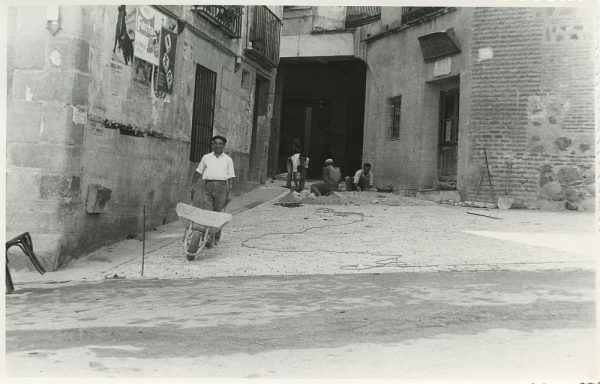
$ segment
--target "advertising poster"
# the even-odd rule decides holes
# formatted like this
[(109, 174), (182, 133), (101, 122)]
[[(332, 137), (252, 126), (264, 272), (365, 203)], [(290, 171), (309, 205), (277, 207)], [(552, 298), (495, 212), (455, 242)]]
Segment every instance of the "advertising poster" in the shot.
[(129, 9), (124, 5), (118, 6), (118, 15), (116, 24), (114, 42), (112, 52), (112, 60), (117, 61), (126, 65), (132, 65), (134, 52), (133, 43), (135, 39), (136, 11), (134, 7)]
[(135, 31), (134, 54), (136, 57), (146, 61), (151, 64), (157, 66), (159, 65), (159, 35), (162, 27), (168, 25), (168, 17), (149, 6), (140, 4), (137, 8)]
[(136, 58), (134, 68), (134, 72), (133, 79), (134, 85), (138, 85), (145, 88), (150, 87), (151, 84), (153, 67), (150, 63)]
[(111, 60), (108, 65), (109, 70), (108, 85), (110, 95), (117, 98), (122, 96), (123, 76), (123, 64), (113, 60)]
[(175, 66), (175, 60), (177, 39), (177, 35), (176, 33), (165, 28), (162, 28), (160, 38), (159, 72), (158, 74), (157, 91), (172, 94), (173, 90)]

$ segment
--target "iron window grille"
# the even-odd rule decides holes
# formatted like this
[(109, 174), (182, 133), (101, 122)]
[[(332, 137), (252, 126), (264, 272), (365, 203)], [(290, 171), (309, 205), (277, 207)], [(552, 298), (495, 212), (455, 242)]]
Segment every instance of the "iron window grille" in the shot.
[(381, 19), (381, 7), (377, 6), (346, 6), (346, 13), (345, 28), (354, 28), (374, 22)]
[(401, 111), (401, 105), (402, 97), (398, 96), (390, 99), (391, 110), (390, 117), (391, 117), (390, 122), (391, 122), (390, 127), (390, 140), (398, 140), (400, 131)]
[(253, 55), (258, 56), (258, 59), (266, 60), (271, 66), (276, 67), (279, 62), (279, 52), (281, 25), (281, 21), (265, 6), (254, 6), (253, 13), (249, 31), (249, 52)]
[(192, 10), (196, 13), (203, 16), (219, 27), (232, 38), (237, 38), (241, 37), (241, 30), (243, 10), (243, 6), (233, 5), (193, 5)]
[(191, 144), (190, 161), (195, 162), (199, 162), (204, 154), (209, 153), (211, 149), (211, 140), (213, 132), (216, 92), (216, 86), (217, 74), (209, 69), (197, 64), (196, 69), (195, 87), (193, 111), (192, 125)]
[(445, 8), (443, 7), (403, 7), (401, 13), (401, 17), (402, 25), (422, 18), (429, 15), (437, 12)]

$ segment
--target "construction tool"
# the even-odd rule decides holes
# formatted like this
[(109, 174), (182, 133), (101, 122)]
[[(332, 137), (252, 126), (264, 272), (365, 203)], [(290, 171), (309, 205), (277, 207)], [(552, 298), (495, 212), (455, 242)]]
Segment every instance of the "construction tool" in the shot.
[(176, 207), (176, 211), (179, 218), (186, 226), (183, 239), (183, 245), (188, 261), (192, 261), (202, 250), (208, 241), (213, 239), (214, 234), (221, 230), (224, 225), (232, 220), (233, 216), (228, 213), (204, 210), (190, 205), (179, 202)]
[(495, 194), (491, 177), (491, 173), (489, 169), (489, 165), (488, 161), (487, 152), (488, 151), (484, 150), (485, 160), (485, 167), (482, 171), (476, 189), (475, 193), (475, 197), (478, 196), (479, 191), (481, 184), (483, 180), (487, 173), (488, 184), (489, 182), (490, 191), (492, 199), (492, 203), (496, 203), (496, 201)]
[(494, 190), (491, 177), (491, 172), (490, 174), (488, 159), (486, 150), (484, 150), (486, 167), (487, 172), (488, 176), (489, 186), (490, 184), (490, 190), (492, 198), (492, 202), (495, 203), (496, 201)]

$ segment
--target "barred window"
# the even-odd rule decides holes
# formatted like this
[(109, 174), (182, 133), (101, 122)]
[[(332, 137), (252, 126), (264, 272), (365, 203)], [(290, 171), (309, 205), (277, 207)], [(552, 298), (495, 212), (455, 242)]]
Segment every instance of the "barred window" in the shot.
[(390, 140), (395, 140), (399, 139), (400, 126), (401, 116), (401, 99), (402, 101), (401, 95), (390, 99), (391, 110), (390, 129)]
[(195, 162), (199, 162), (204, 154), (209, 153), (211, 149), (211, 140), (213, 131), (216, 91), (216, 83), (217, 73), (197, 64), (196, 69), (195, 87), (192, 124), (191, 145), (190, 161)]

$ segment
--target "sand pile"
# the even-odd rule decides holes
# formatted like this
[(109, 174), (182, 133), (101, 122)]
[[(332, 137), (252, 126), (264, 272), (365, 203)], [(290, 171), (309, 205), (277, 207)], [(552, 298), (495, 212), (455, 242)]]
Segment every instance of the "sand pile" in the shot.
[(315, 205), (343, 205), (354, 204), (350, 200), (343, 195), (337, 192), (334, 192), (327, 196), (314, 197), (308, 196), (302, 199), (302, 203), (306, 204)]

